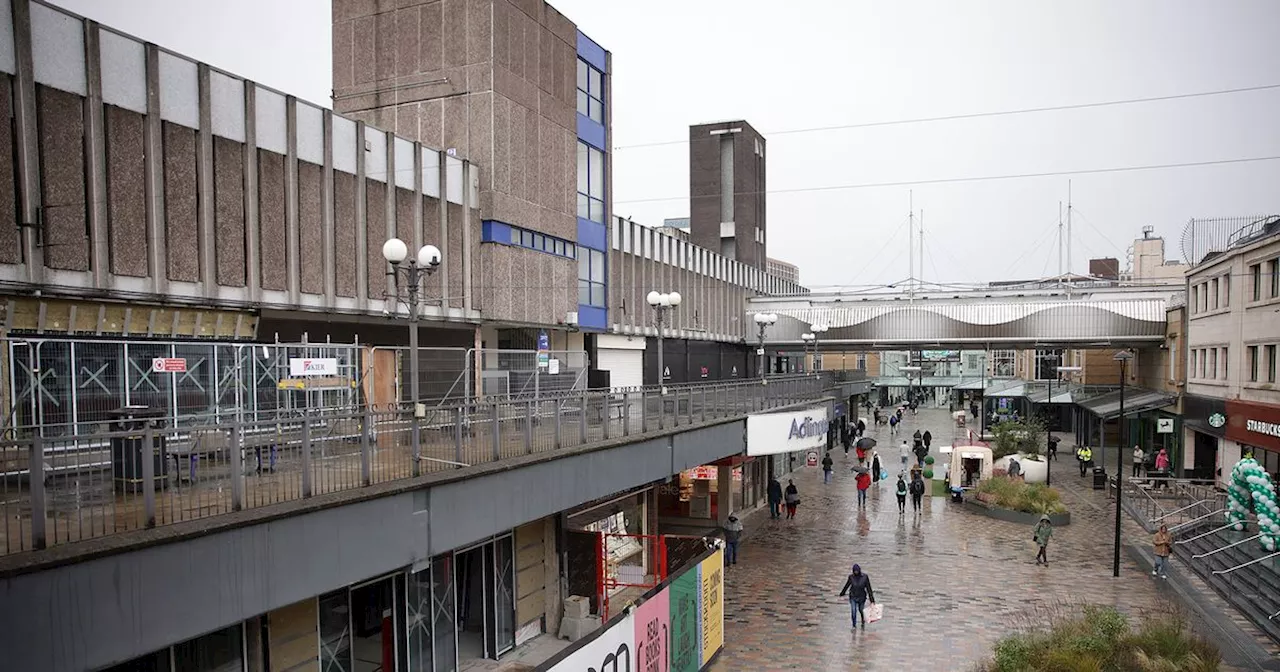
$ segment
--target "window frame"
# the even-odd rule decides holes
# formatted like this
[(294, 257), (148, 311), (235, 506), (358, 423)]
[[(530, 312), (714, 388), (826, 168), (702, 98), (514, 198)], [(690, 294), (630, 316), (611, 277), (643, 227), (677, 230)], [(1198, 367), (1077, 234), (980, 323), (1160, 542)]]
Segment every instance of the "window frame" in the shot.
[[(605, 73), (579, 56), (577, 60), (576, 87), (576, 100), (575, 104), (577, 113), (595, 122), (603, 125), (604, 121), (605, 97)], [(587, 110), (582, 110), (585, 100)], [(593, 75), (598, 76), (598, 81), (594, 81)], [(598, 112), (598, 118), (592, 112)]]
[(1263, 348), (1266, 355), (1266, 373), (1266, 382), (1271, 383), (1275, 383), (1277, 379), (1277, 344), (1266, 344)]
[[(604, 151), (594, 147), (582, 140), (578, 140), (578, 157), (577, 206), (576, 213), (579, 218), (598, 223), (604, 225), (607, 214), (605, 206), (605, 189), (604, 184), (607, 180), (606, 170), (607, 166)], [(595, 188), (592, 177), (594, 158), (598, 155), (600, 164), (599, 173), (600, 182), (598, 195), (594, 194)], [(598, 218), (593, 215), (593, 207), (598, 204)], [(580, 191), (584, 180), (586, 185), (587, 192)], [(584, 199), (586, 204), (586, 216), (582, 215)]]
[(1261, 282), (1262, 268), (1262, 263), (1260, 262), (1255, 264), (1251, 264), (1249, 268), (1252, 290), (1251, 297), (1251, 301), (1260, 301), (1262, 298), (1262, 286)]
[[(578, 301), (579, 305), (601, 308), (607, 308), (608, 260), (608, 255), (601, 251), (579, 246), (578, 266)], [(597, 275), (597, 265), (599, 281), (594, 279)]]
[(1247, 377), (1248, 382), (1258, 382), (1259, 378), (1259, 361), (1261, 349), (1259, 345), (1250, 345), (1246, 347), (1247, 357)]

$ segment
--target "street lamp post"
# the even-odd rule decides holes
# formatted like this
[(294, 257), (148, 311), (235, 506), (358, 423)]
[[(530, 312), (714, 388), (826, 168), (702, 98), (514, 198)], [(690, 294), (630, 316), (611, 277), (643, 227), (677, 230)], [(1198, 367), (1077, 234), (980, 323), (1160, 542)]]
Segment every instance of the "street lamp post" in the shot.
[[(803, 355), (808, 357), (810, 345), (816, 344), (816, 336), (812, 333), (805, 333), (800, 336), (804, 343), (803, 348)], [(815, 349), (815, 363), (816, 361), (816, 347)]]
[(659, 389), (660, 395), (665, 395), (664, 338), (663, 330), (666, 322), (667, 313), (680, 305), (682, 298), (678, 292), (662, 293), (655, 291), (650, 291), (645, 299), (654, 310), (654, 323), (657, 331), (658, 347), (658, 367)]
[[(1049, 444), (1052, 438), (1052, 421), (1046, 418), (1046, 486), (1051, 485), (1051, 464), (1052, 460), (1049, 459)], [(1057, 374), (1054, 378), (1059, 378), (1064, 373), (1080, 371), (1082, 367), (1076, 366), (1059, 366), (1056, 368)], [(1046, 402), (1051, 414), (1053, 407), (1053, 389), (1054, 377), (1049, 380), (1049, 395)]]
[(922, 367), (917, 365), (906, 365), (899, 367), (900, 371), (905, 372), (908, 380), (908, 384), (907, 403), (910, 404), (913, 400), (913, 389), (912, 385), (913, 379), (913, 373), (920, 372), (922, 371)]
[(764, 341), (766, 329), (777, 322), (777, 315), (772, 313), (755, 313), (754, 319), (758, 327), (758, 345), (757, 354), (759, 357), (759, 371), (762, 382), (766, 380), (767, 371), (766, 366), (765, 341)]
[(1119, 430), (1117, 451), (1116, 496), (1113, 565), (1113, 577), (1119, 577), (1120, 561), (1121, 508), (1123, 469), (1123, 448), (1127, 443), (1124, 405), (1127, 374), (1126, 370), (1127, 364), (1134, 356), (1129, 350), (1122, 350), (1115, 355), (1114, 359), (1120, 362)]
[(411, 424), (411, 446), (413, 454), (412, 472), (414, 476), (420, 475), (421, 449), (420, 426), (418, 420), (420, 416), (420, 382), (418, 340), (418, 333), (421, 285), (424, 278), (430, 276), (439, 268), (441, 261), (441, 251), (434, 245), (423, 245), (413, 258), (408, 258), (408, 246), (402, 239), (392, 238), (383, 243), (382, 254), (391, 267), (390, 273), (395, 281), (397, 300), (401, 286), (406, 290), (409, 313), (409, 361), (410, 395), (413, 406), (413, 420)]
[(815, 376), (819, 370), (819, 357), (818, 342), (821, 335), (830, 329), (827, 325), (819, 323), (811, 325), (810, 332), (812, 336), (813, 350), (814, 348), (813, 359), (813, 371)]
[(980, 439), (985, 436), (986, 410), (986, 401), (985, 396), (987, 372), (989, 364), (989, 350), (984, 350), (983, 356), (981, 401), (979, 406), (980, 424)]

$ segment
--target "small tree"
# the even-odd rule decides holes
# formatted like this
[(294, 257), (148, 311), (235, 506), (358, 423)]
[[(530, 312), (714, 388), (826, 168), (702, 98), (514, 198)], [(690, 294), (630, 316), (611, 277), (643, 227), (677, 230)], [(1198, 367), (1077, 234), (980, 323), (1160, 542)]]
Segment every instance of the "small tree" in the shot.
[(1032, 455), (1039, 455), (1044, 451), (1046, 426), (1041, 419), (1033, 417), (1019, 420), (1007, 420), (999, 423), (991, 428), (994, 437), (992, 449), (993, 455), (996, 459), (1021, 452)]

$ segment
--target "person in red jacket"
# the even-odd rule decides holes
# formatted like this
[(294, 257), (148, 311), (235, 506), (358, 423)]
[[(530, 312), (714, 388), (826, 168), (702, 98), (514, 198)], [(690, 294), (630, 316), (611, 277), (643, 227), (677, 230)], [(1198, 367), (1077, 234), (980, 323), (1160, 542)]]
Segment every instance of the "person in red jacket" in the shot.
[(858, 506), (861, 507), (865, 506), (868, 488), (870, 487), (872, 480), (870, 474), (864, 470), (858, 473), (856, 479), (856, 483), (858, 491)]

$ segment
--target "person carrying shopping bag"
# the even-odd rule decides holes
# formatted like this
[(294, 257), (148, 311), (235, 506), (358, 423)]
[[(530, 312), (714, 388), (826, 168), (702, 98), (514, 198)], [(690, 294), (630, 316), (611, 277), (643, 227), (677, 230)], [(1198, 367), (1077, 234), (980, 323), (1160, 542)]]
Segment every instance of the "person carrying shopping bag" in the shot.
[(855, 630), (858, 626), (859, 616), (862, 616), (862, 628), (865, 629), (866, 623), (865, 606), (868, 600), (874, 605), (876, 601), (869, 576), (861, 572), (860, 565), (854, 564), (844, 586), (838, 595), (843, 598), (847, 593), (851, 611), (852, 625)]

